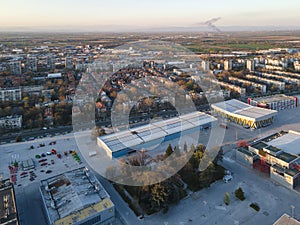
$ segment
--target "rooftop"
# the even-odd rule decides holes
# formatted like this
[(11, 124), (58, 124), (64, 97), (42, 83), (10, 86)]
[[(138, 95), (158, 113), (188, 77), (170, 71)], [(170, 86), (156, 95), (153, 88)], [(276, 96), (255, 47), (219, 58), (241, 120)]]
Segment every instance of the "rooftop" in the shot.
[(294, 100), (295, 98), (291, 96), (289, 96), (282, 94), (277, 94), (279, 95), (275, 95), (263, 97), (256, 98), (254, 99), (255, 101), (267, 104), (274, 102), (280, 101), (284, 101), (290, 99), (290, 100)]
[(237, 151), (239, 151), (249, 156), (254, 157), (256, 154), (252, 152), (250, 152), (247, 148), (243, 147), (244, 148), (238, 148)]
[(262, 149), (268, 146), (268, 145), (263, 142), (260, 142), (256, 143), (250, 146), (252, 147), (259, 150), (264, 150)]
[(128, 130), (115, 133), (99, 137), (100, 140), (105, 143), (105, 145), (111, 149), (111, 151), (116, 152), (126, 148), (134, 147), (147, 142), (158, 139), (163, 138), (167, 135), (170, 135), (182, 131), (194, 128), (203, 125), (216, 121), (217, 120), (213, 117), (204, 113), (198, 112), (182, 115), (178, 117), (166, 120), (153, 122), (153, 123)]
[(18, 225), (17, 208), (16, 210), (15, 196), (13, 187), (9, 180), (2, 180), (4, 181), (0, 181), (0, 224), (13, 225)]
[(278, 148), (282, 149), (283, 151), (291, 154), (300, 156), (300, 147), (299, 149), (300, 143), (300, 133), (293, 131), (289, 131), (289, 132), (283, 135), (268, 142), (269, 145), (275, 146)]
[(103, 209), (114, 207), (108, 195), (100, 183), (93, 174), (83, 167), (79, 169), (67, 172), (63, 174), (41, 181), (41, 192), (46, 205), (49, 217), (53, 223), (61, 225), (70, 224), (74, 223), (74, 221), (80, 221), (93, 215), (98, 212), (105, 210)]
[(273, 146), (268, 146), (264, 149), (266, 149), (272, 152), (276, 153), (282, 151), (281, 149)]
[(274, 116), (277, 112), (277, 111), (257, 107), (249, 105), (243, 102), (233, 99), (231, 100), (212, 104), (212, 108), (215, 109), (223, 111), (230, 114), (235, 114), (235, 115), (251, 119), (258, 120), (264, 119), (268, 117)]
[(276, 156), (277, 158), (282, 160), (288, 163), (292, 162), (293, 160), (297, 159), (297, 156), (292, 155), (286, 152), (283, 152), (281, 153)]
[(272, 225), (300, 225), (300, 222), (295, 219), (291, 217), (286, 214), (284, 214)]

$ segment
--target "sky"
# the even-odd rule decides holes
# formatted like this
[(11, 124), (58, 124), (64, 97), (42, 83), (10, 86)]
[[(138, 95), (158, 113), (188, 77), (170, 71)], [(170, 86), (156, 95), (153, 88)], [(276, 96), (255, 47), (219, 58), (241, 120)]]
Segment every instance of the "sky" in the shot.
[(299, 26), (300, 18), (300, 0), (197, 0), (46, 0), (10, 0), (1, 2), (0, 13), (0, 28), (13, 27), (76, 27), (113, 26), (136, 27), (189, 27), (216, 17), (222, 17), (215, 25), (220, 26)]

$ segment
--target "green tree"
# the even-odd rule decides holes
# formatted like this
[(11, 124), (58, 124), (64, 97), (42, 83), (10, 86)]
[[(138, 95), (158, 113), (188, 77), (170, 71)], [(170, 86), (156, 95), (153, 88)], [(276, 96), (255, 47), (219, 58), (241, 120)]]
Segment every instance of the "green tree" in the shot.
[(172, 154), (173, 152), (173, 150), (171, 144), (169, 144), (165, 152), (165, 156), (164, 154), (165, 158), (166, 158)]
[(244, 201), (245, 199), (244, 193), (241, 187), (239, 187), (239, 188), (235, 190), (235, 195), (239, 200)]

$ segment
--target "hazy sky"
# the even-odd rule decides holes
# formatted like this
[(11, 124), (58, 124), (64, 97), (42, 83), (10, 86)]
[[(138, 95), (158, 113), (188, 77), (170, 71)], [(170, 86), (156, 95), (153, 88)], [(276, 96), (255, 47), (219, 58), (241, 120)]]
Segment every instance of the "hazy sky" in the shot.
[(10, 0), (1, 2), (0, 13), (0, 27), (29, 26), (57, 26), (61, 27), (70, 26), (90, 26), (115, 25), (138, 26), (156, 27), (169, 26), (193, 26), (197, 23), (216, 17), (223, 17), (216, 24), (220, 26), (298, 26), (300, 21), (300, 0), (209, 0), (205, 1), (201, 0), (46, 0)]

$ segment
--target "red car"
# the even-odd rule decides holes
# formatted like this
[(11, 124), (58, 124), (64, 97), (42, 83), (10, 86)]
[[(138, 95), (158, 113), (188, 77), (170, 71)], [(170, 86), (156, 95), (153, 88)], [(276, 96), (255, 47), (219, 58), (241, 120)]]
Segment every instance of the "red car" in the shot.
[(29, 174), (26, 172), (23, 172), (19, 175), (22, 176)]
[(47, 161), (47, 159), (43, 159), (39, 160), (39, 164), (40, 163)]
[(57, 154), (57, 156), (60, 160), (62, 156), (61, 155), (61, 154)]
[(53, 154), (57, 154), (57, 151), (54, 149), (52, 149), (51, 153)]
[(49, 164), (47, 163), (42, 163), (41, 166), (45, 166)]

